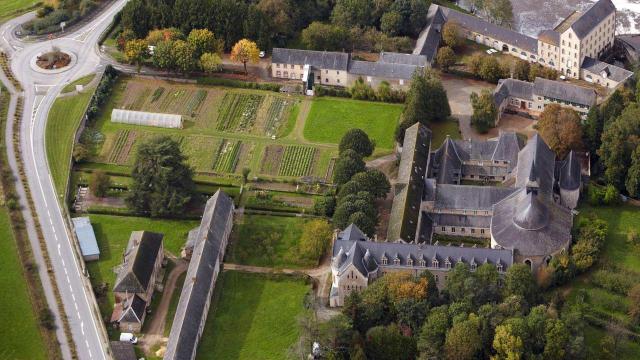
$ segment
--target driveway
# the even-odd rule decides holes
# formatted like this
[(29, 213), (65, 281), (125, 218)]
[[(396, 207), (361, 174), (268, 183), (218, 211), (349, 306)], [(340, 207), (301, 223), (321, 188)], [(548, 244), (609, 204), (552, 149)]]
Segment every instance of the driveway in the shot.
[(447, 93), (453, 117), (458, 118), (463, 139), (484, 140), (492, 136), (489, 134), (480, 134), (471, 128), (470, 121), (470, 117), (474, 113), (470, 102), (470, 96), (472, 92), (480, 93), (484, 89), (494, 90), (496, 85), (486, 82), (463, 78), (445, 74), (441, 74), (442, 83)]

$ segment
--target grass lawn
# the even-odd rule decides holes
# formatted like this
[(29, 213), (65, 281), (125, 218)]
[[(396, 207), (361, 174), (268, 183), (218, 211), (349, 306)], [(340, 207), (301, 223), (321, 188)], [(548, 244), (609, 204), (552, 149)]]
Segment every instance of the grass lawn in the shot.
[(59, 196), (63, 196), (70, 172), (70, 160), (72, 155), (75, 132), (79, 125), (87, 105), (91, 97), (93, 92), (89, 91), (70, 97), (58, 98), (53, 105), (50, 112), (46, 127), (46, 137), (45, 141), (47, 149), (47, 155), (50, 168), (56, 190)]
[(402, 110), (402, 105), (324, 97), (313, 101), (304, 129), (304, 136), (308, 141), (337, 144), (345, 133), (351, 128), (359, 128), (365, 131), (376, 143), (376, 148), (387, 150), (393, 149), (394, 141), (394, 132)]
[(211, 306), (196, 358), (201, 360), (216, 359), (260, 359), (285, 359), (288, 347), (294, 343), (298, 336), (296, 316), (303, 311), (303, 300), (310, 287), (304, 281), (294, 278), (270, 278), (264, 275), (229, 271), (221, 274), (216, 287), (217, 301)]
[(20, 261), (17, 256), (18, 249), (14, 240), (6, 210), (3, 206), (0, 210), (0, 262), (2, 270), (0, 274), (0, 289), (4, 289), (0, 293), (0, 306), (3, 310), (0, 314), (0, 340), (0, 359), (47, 359), (47, 352), (39, 328), (38, 322), (32, 308)]
[[(41, 1), (25, 0), (2, 0), (0, 3), (0, 23), (4, 22), (4, 21), (17, 16), (23, 13), (37, 5), (42, 3)], [(1, 351), (0, 355), (2, 355)]]
[(431, 148), (436, 149), (440, 147), (448, 135), (453, 139), (461, 139), (461, 136), (459, 128), (459, 124), (455, 121), (451, 120), (446, 120), (448, 121), (430, 123), (429, 126), (432, 131), (432, 141)]
[(89, 74), (74, 81), (65, 86), (62, 90), (61, 93), (68, 93), (72, 92), (76, 90), (76, 85), (86, 85), (90, 83), (94, 78), (96, 74)]
[(304, 260), (297, 257), (296, 251), (305, 222), (305, 218), (262, 215), (245, 215), (241, 223), (236, 224), (232, 234), (232, 240), (226, 254), (226, 261), (239, 264), (280, 268), (297, 268), (312, 267), (317, 264), (312, 261)]
[(91, 222), (100, 248), (100, 260), (87, 263), (93, 286), (107, 282), (108, 293), (105, 299), (99, 299), (102, 315), (110, 315), (113, 308), (113, 297), (111, 292), (116, 276), (112, 269), (121, 263), (123, 253), (132, 231), (147, 230), (164, 234), (164, 249), (178, 256), (180, 249), (186, 241), (188, 231), (199, 225), (199, 221), (188, 221), (117, 216), (109, 215), (90, 215)]

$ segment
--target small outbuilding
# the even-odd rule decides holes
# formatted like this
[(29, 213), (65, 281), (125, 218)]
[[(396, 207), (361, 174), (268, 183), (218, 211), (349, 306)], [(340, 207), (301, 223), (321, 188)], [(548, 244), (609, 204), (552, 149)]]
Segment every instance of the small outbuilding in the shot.
[(114, 360), (137, 360), (134, 348), (132, 344), (128, 342), (114, 341), (110, 341), (110, 345)]
[(158, 113), (138, 111), (119, 109), (112, 109), (111, 121), (115, 123), (122, 123), (136, 125), (151, 126), (169, 128), (182, 128), (183, 126), (182, 116), (177, 114)]
[(72, 219), (75, 231), (79, 244), (84, 261), (94, 261), (99, 259), (100, 251), (97, 242), (89, 217), (78, 217)]

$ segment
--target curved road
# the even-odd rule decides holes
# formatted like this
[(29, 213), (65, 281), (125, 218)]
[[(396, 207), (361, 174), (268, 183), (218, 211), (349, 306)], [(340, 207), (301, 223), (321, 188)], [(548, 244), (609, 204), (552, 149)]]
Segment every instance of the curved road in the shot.
[[(78, 354), (79, 359), (109, 359), (108, 344), (99, 313), (96, 308), (94, 296), (81, 261), (78, 257), (65, 215), (59, 207), (64, 195), (56, 194), (46, 157), (45, 136), (46, 122), (50, 108), (63, 87), (71, 81), (82, 76), (101, 71), (104, 67), (98, 51), (97, 42), (101, 34), (110, 24), (114, 16), (125, 4), (127, 0), (117, 0), (92, 21), (73, 32), (49, 41), (29, 43), (23, 42), (12, 35), (12, 30), (17, 24), (34, 15), (30, 14), (9, 21), (0, 27), (0, 46), (9, 54), (12, 70), (24, 89), (24, 109), (21, 127), (21, 150), (29, 188), (31, 192), (57, 284)], [(44, 74), (34, 71), (29, 62), (40, 53), (49, 51), (53, 45), (77, 56), (77, 63), (68, 70), (57, 74)], [(70, 357), (64, 333), (58, 332), (64, 357)], [(45, 264), (39, 264), (40, 268), (45, 269)], [(56, 307), (49, 301), (51, 308)]]

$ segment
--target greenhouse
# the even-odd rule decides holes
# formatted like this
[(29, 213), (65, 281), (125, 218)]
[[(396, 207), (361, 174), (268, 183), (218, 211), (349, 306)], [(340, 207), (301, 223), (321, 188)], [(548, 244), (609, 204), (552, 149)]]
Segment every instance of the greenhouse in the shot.
[(113, 109), (111, 116), (111, 121), (115, 123), (121, 123), (137, 125), (151, 126), (169, 128), (182, 128), (182, 115), (159, 113), (145, 112), (120, 109)]

